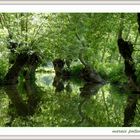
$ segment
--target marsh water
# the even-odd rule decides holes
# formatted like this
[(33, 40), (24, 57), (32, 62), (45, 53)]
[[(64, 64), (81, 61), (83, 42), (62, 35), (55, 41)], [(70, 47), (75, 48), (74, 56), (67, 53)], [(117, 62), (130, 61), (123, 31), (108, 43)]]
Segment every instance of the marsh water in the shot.
[[(34, 127), (111, 127), (134, 126), (139, 126), (140, 121), (139, 112), (140, 114), (139, 101), (139, 94), (135, 92), (130, 92), (126, 90), (119, 84), (109, 84), (111, 83), (100, 84), (90, 83), (92, 84), (82, 82), (75, 79), (68, 80), (64, 80), (57, 78), (53, 72), (49, 73), (39, 72), (35, 74), (37, 79), (35, 82), (27, 81), (21, 83), (17, 85), (7, 86), (0, 87), (0, 127), (23, 127), (27, 126)], [(127, 85), (125, 88), (127, 89)]]

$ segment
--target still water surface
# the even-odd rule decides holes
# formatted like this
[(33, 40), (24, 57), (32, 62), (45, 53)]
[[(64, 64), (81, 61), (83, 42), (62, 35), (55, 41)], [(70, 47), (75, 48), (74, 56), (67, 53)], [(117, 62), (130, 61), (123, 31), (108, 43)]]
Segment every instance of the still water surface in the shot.
[(118, 85), (111, 85), (110, 83), (102, 85), (103, 84), (90, 84), (82, 82), (75, 80), (64, 81), (56, 77), (55, 77), (54, 73), (37, 73), (36, 75), (37, 79), (36, 82), (32, 82), (28, 81), (24, 82), (19, 85), (0, 87), (0, 127), (23, 127), (27, 126), (34, 127), (111, 127), (134, 126), (140, 126), (140, 111), (139, 94), (134, 92), (126, 92), (122, 86)]

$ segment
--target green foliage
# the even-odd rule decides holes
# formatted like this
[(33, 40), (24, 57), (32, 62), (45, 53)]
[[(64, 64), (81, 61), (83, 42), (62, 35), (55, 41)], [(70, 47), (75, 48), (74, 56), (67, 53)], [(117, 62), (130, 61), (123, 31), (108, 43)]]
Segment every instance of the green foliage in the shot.
[[(107, 63), (116, 63), (119, 57), (119, 53), (117, 47), (117, 34), (120, 27), (120, 13), (60, 13), (1, 13), (1, 18), (2, 20), (0, 29), (2, 34), (0, 38), (5, 46), (9, 47), (9, 41), (15, 42), (21, 44), (15, 50), (16, 53), (26, 52), (29, 54), (36, 52), (43, 62), (52, 60), (56, 58), (78, 60), (80, 54), (81, 54), (85, 62), (91, 65), (96, 68), (101, 61), (105, 66), (107, 61)], [(135, 40), (137, 28), (138, 27), (136, 19), (136, 14), (125, 13), (123, 18), (124, 28), (123, 33), (124, 39), (134, 42)], [(12, 54), (9, 56), (13, 58)], [(10, 34), (12, 36), (10, 39)]]
[(1, 104), (0, 113), (0, 126), (5, 126), (5, 124), (10, 118), (8, 115), (8, 110), (9, 100), (6, 95), (6, 94), (3, 88), (0, 88), (0, 106)]
[(77, 65), (79, 64), (72, 66), (71, 69), (72, 75), (74, 75), (78, 77), (79, 76), (81, 76), (79, 74), (83, 67), (82, 65)]
[(137, 64), (136, 70), (137, 80), (139, 84), (140, 81), (140, 64)]
[[(8, 54), (5, 52), (1, 50), (3, 52), (0, 52), (0, 80), (2, 80), (3, 79), (5, 75), (8, 70), (9, 66), (8, 58)], [(0, 48), (3, 49), (4, 51), (4, 48)]]
[(108, 77), (112, 83), (117, 83), (122, 82), (122, 83), (127, 81), (127, 77), (126, 77), (124, 72), (124, 68), (123, 64), (112, 64), (111, 68), (112, 69), (108, 71)]
[(81, 71), (83, 68), (83, 66), (81, 65), (76, 64), (78, 65), (73, 65), (71, 68), (71, 75), (72, 73), (71, 81), (77, 85), (77, 84), (80, 85), (81, 85), (83, 81), (81, 77)]
[(122, 83), (127, 81), (127, 77), (125, 75), (124, 71), (124, 67), (122, 63), (120, 64), (106, 63), (105, 64), (101, 64), (97, 66), (99, 67), (97, 69), (99, 73), (102, 77), (104, 79), (110, 82), (114, 83), (118, 83), (122, 82)]
[[(87, 64), (94, 68), (99, 73), (103, 79), (112, 83), (116, 83), (127, 82), (127, 78), (124, 73), (124, 63), (119, 54), (117, 42), (118, 37), (118, 33), (120, 29), (120, 21), (123, 21), (123, 28), (122, 35), (125, 41), (131, 41), (134, 45), (135, 52), (133, 54), (133, 58), (135, 63), (138, 80), (140, 82), (140, 69), (139, 60), (140, 56), (139, 49), (139, 37), (137, 38), (138, 27), (136, 13), (124, 13), (123, 20), (121, 17), (121, 13), (1, 13), (0, 16), (1, 21), (0, 26), (0, 80), (3, 79), (8, 70), (13, 65), (9, 62), (16, 60), (16, 55), (25, 52), (29, 55), (36, 53), (41, 60), (42, 65), (52, 61), (57, 58), (65, 60), (72, 60), (71, 66), (71, 70), (73, 77), (74, 85), (70, 80), (70, 84), (74, 89), (70, 94), (65, 90), (60, 93), (56, 93), (54, 88), (50, 83), (48, 87), (47, 85), (49, 81), (53, 82), (54, 74), (52, 68), (49, 72), (48, 66), (44, 71), (44, 67), (37, 69), (36, 74), (37, 79), (36, 83), (41, 89), (40, 94), (42, 97), (39, 103), (39, 107), (32, 116), (22, 117), (17, 114), (16, 109), (10, 108), (11, 101), (4, 90), (0, 90), (1, 101), (0, 118), (0, 126), (5, 126), (6, 122), (10, 121), (10, 113), (13, 112), (14, 118), (12, 122), (12, 126), (122, 126), (123, 120), (124, 110), (127, 104), (127, 95), (118, 94), (118, 90), (117, 90), (109, 85), (103, 87), (95, 94), (87, 99), (81, 98), (80, 95), (80, 89), (85, 85), (81, 79), (77, 80), (80, 76), (79, 74), (84, 64)], [(19, 75), (19, 80), (21, 85), (18, 85), (18, 91), (22, 94), (19, 94), (25, 103), (28, 102), (28, 98), (26, 94), (24, 79), (23, 75)], [(134, 125), (137, 126), (139, 121), (138, 111), (136, 112), (137, 119), (134, 120)], [(10, 42), (18, 44), (16, 47), (11, 45)], [(30, 92), (30, 96), (32, 91), (29, 86)], [(48, 75), (53, 77), (46, 78)], [(66, 86), (66, 81), (63, 86)], [(78, 82), (78, 84), (74, 83)], [(120, 89), (119, 93), (121, 93)]]
[[(122, 126), (123, 124), (123, 119), (124, 109), (126, 104), (127, 94), (125, 94), (121, 93), (116, 90), (110, 85), (103, 86), (97, 93), (89, 98), (84, 98), (79, 96), (79, 86), (77, 88), (73, 87), (71, 94), (64, 91), (64, 92), (59, 93), (55, 93), (54, 88), (45, 85), (41, 87), (42, 83), (38, 83), (39, 86), (40, 84), (40, 90), (39, 94), (41, 94), (41, 99), (35, 113), (31, 116), (19, 116), (14, 106), (11, 108), (9, 107), (11, 102), (6, 94), (2, 94), (3, 92), (4, 91), (0, 90), (1, 96), (1, 103), (2, 107), (0, 110), (1, 113), (0, 118), (1, 116), (0, 125), (4, 127), (6, 123), (10, 122), (11, 114), (7, 114), (12, 112), (12, 117), (13, 119), (11, 123), (11, 126), (16, 127), (111, 127)], [(24, 98), (23, 97), (25, 103), (28, 99)], [(24, 93), (25, 97), (26, 93)]]

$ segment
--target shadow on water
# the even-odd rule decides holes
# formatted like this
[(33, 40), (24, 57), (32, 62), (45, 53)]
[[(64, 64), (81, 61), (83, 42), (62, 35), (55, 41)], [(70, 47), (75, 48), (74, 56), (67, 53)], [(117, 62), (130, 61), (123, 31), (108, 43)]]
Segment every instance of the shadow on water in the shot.
[[(20, 89), (21, 87), (22, 89), (18, 90), (18, 85), (12, 85), (6, 86), (4, 87), (5, 91), (8, 96), (10, 100), (9, 104), (9, 108), (8, 113), (10, 117), (10, 121), (5, 124), (5, 126), (12, 126), (12, 122), (13, 122), (15, 118), (19, 116), (24, 118), (25, 119), (27, 118), (25, 117), (31, 116), (36, 112), (38, 105), (40, 101), (41, 96), (38, 94), (38, 90), (34, 82), (29, 81), (31, 80), (26, 80), (26, 81), (21, 84), (23, 85), (20, 85)], [(22, 95), (21, 90), (24, 90), (24, 94), (26, 94), (26, 99), (22, 97)]]

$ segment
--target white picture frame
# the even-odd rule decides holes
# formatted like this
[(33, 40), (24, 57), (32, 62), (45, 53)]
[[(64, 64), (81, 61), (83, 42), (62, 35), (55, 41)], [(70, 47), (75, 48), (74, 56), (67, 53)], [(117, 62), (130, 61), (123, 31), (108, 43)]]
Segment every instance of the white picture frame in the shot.
[[(140, 12), (140, 1), (136, 0), (131, 1), (121, 0), (118, 1), (114, 0), (90, 0), (86, 1), (74, 0), (71, 1), (67, 0), (49, 0), (51, 1), (43, 0), (39, 1), (35, 0), (35, 1), (26, 0), (22, 1), (14, 0), (2, 0), (4, 1), (0, 1), (0, 12), (53, 12), (57, 13), (62, 12), (68, 12), (72, 13), (79, 12), (104, 12), (102, 13), (111, 12), (124, 12), (131, 13)], [(81, 140), (86, 139), (84, 140), (93, 139), (125, 139), (130, 140), (128, 139), (139, 140), (140, 138), (140, 128), (134, 127), (131, 128), (127, 127), (108, 127), (80, 128), (76, 127), (72, 128), (64, 128), (66, 127), (58, 128), (48, 128), (50, 127), (44, 128), (40, 127), (36, 128), (29, 127), (25, 128), (19, 128), (21, 127), (13, 128), (5, 128), (1, 127), (0, 130), (0, 139), (15, 139), (13, 140), (19, 139), (17, 140), (24, 139), (35, 139), (33, 140), (40, 139), (62, 139), (60, 140), (67, 139), (77, 139)]]

